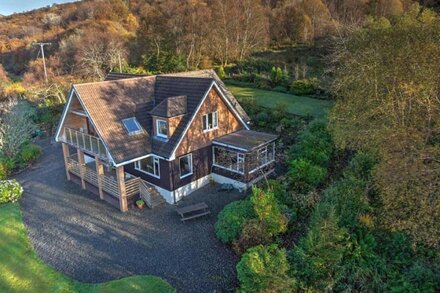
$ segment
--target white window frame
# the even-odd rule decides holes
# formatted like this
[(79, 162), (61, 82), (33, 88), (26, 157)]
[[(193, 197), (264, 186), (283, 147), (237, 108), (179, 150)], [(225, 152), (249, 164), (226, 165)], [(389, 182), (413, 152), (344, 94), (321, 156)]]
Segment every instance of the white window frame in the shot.
[[(261, 169), (275, 161), (275, 155), (276, 157), (275, 150), (275, 143), (273, 142), (257, 150), (257, 157), (258, 167), (257, 167), (249, 172), (249, 174), (253, 173), (256, 171)], [(266, 161), (264, 164), (259, 165), (260, 159), (260, 153), (263, 151), (265, 153)], [(268, 160), (268, 148), (269, 148), (272, 147), (273, 154), (273, 158), (270, 160)]]
[[(168, 138), (168, 122), (166, 120), (160, 119), (156, 119), (156, 135), (159, 136), (157, 137)], [(167, 135), (161, 134), (159, 131), (160, 128), (159, 125), (160, 122), (164, 122), (166, 125), (167, 131)]]
[[(223, 148), (215, 146), (214, 145), (213, 154), (213, 166), (223, 169), (233, 172), (243, 175), (244, 175), (245, 165), (245, 154), (237, 152), (233, 150)], [(236, 164), (236, 168), (234, 169), (233, 170), (232, 166), (227, 167), (222, 165), (217, 164), (215, 154), (215, 149), (217, 148), (221, 150), (225, 150), (229, 152), (232, 152), (236, 154), (237, 163)], [(242, 171), (239, 170), (239, 164), (242, 163)]]
[[(189, 154), (179, 157), (179, 174), (181, 179), (185, 178), (189, 176), (193, 175), (193, 157), (191, 153)], [(182, 176), (180, 160), (185, 157), (189, 157), (189, 162), (190, 171), (189, 173)]]
[[(204, 133), (205, 132), (209, 132), (218, 129), (218, 111), (213, 111), (215, 112), (208, 113), (202, 116), (202, 128), (204, 124), (205, 126), (206, 124), (207, 129), (203, 128)], [(209, 128), (209, 121), (208, 119), (210, 114), (212, 114), (212, 126), (213, 127)]]
[(148, 171), (141, 168), (141, 161), (147, 159), (147, 158), (142, 159), (135, 162), (135, 168), (136, 170), (144, 173), (157, 178), (160, 179), (160, 161), (159, 157), (153, 156), (153, 168), (155, 173), (156, 171), (156, 162), (157, 164), (157, 175), (153, 173), (148, 172)]
[[(130, 117), (122, 120), (122, 122), (129, 135), (136, 135), (142, 133), (143, 133), (143, 129), (137, 120), (136, 117)], [(133, 120), (133, 121), (139, 129), (140, 130), (130, 132), (126, 125), (124, 121), (128, 121), (129, 120)]]

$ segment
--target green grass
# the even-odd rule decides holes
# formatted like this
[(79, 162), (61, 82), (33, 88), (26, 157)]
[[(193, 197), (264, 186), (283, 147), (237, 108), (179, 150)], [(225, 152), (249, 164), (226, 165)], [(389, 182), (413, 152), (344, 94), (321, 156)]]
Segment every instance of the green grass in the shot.
[(34, 252), (27, 235), (22, 219), (21, 213), (18, 204), (0, 204), (0, 292), (151, 292), (155, 293), (164, 292), (176, 292), (168, 283), (161, 279), (153, 276), (135, 276), (99, 284), (87, 284), (78, 282), (71, 279), (56, 271), (41, 261)]
[(305, 116), (310, 115), (316, 118), (325, 117), (333, 102), (327, 100), (323, 100), (300, 96), (271, 91), (269, 91), (247, 87), (243, 87), (227, 84), (227, 87), (240, 102), (254, 97), (258, 105), (269, 108), (274, 108), (279, 103), (285, 104), (289, 113), (301, 116)]

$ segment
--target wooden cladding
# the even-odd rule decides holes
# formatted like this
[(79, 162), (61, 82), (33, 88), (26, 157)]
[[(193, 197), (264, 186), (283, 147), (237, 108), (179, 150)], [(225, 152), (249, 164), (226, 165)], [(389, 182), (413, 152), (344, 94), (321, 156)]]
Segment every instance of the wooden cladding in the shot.
[[(195, 150), (209, 146), (214, 138), (234, 132), (244, 128), (237, 117), (235, 115), (228, 107), (215, 89), (211, 89), (205, 102), (202, 104), (200, 109), (189, 127), (188, 131), (176, 151), (176, 157), (195, 151)], [(204, 115), (215, 112), (218, 112), (218, 128), (208, 131), (204, 131), (203, 126), (203, 119)]]

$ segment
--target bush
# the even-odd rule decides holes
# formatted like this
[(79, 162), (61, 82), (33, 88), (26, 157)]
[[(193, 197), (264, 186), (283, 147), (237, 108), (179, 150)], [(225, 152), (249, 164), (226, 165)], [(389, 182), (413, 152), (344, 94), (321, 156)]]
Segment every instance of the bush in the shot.
[(293, 281), (288, 275), (289, 266), (286, 255), (286, 251), (284, 249), (280, 249), (275, 245), (273, 244), (269, 246), (259, 245), (249, 249), (243, 255), (237, 266), (237, 273), (240, 283), (240, 287), (243, 292), (291, 292)]
[(16, 202), (22, 195), (23, 191), (23, 189), (19, 183), (19, 182), (14, 179), (15, 180), (6, 180), (0, 181), (0, 203)]
[(275, 86), (279, 85), (282, 81), (283, 77), (283, 72), (281, 68), (279, 67), (272, 67), (270, 76), (272, 84)]
[(32, 144), (25, 144), (22, 148), (19, 154), (19, 161), (25, 164), (28, 164), (36, 160), (42, 153), (42, 149), (38, 145)]
[(233, 246), (234, 251), (238, 254), (241, 254), (251, 247), (259, 245), (265, 245), (271, 243), (271, 238), (267, 232), (267, 228), (264, 223), (256, 219), (252, 219), (245, 222), (243, 229), (238, 240), (234, 241)]
[(271, 237), (277, 235), (286, 231), (288, 221), (286, 216), (282, 213), (279, 205), (276, 199), (273, 191), (264, 191), (254, 186), (252, 190), (252, 195), (249, 201), (252, 203), (255, 213), (260, 221), (265, 225), (267, 233)]
[(315, 78), (309, 78), (311, 79), (307, 79), (297, 80), (293, 81), (290, 88), (290, 92), (293, 94), (298, 95), (311, 95), (316, 93), (318, 89), (318, 80)]
[(11, 158), (4, 157), (0, 157), (0, 180), (4, 179), (9, 175), (10, 175), (13, 170), (15, 169), (16, 165), (15, 160)]
[(217, 221), (215, 225), (215, 232), (217, 236), (222, 242), (227, 243), (231, 243), (238, 238), (241, 232), (246, 221), (255, 217), (255, 214), (251, 202), (248, 200), (242, 200), (233, 202), (225, 206), (221, 212), (219, 213)]
[(328, 131), (325, 123), (320, 121), (315, 121), (310, 123), (310, 124), (306, 130), (300, 134), (298, 138), (299, 142), (292, 148), (290, 153), (291, 159), (306, 159), (312, 162), (313, 164), (318, 165), (323, 167), (327, 167), (330, 160), (331, 155), (333, 151), (333, 143), (331, 135)]
[(295, 159), (290, 163), (289, 172), (289, 178), (296, 192), (303, 193), (309, 192), (320, 185), (324, 181), (327, 176), (327, 169), (320, 166), (314, 165), (311, 161), (304, 159)]
[(318, 291), (332, 291), (332, 288), (338, 279), (337, 271), (340, 265), (347, 247), (347, 243), (349, 238), (346, 230), (338, 226), (338, 219), (334, 207), (329, 204), (318, 204), (311, 217), (310, 228), (305, 237), (300, 240), (299, 244), (289, 255), (289, 261), (292, 268), (292, 274), (298, 282), (300, 289), (307, 290), (312, 288)]
[(272, 89), (272, 90), (277, 92), (286, 93), (287, 93), (287, 88), (283, 86), (277, 86)]
[(258, 113), (255, 118), (257, 118), (256, 119), (255, 123), (259, 126), (262, 127), (268, 126), (267, 125), (270, 121), (270, 115), (265, 111)]
[(223, 66), (219, 66), (216, 70), (216, 72), (219, 77), (219, 78), (223, 80), (225, 77), (226, 76), (225, 71)]

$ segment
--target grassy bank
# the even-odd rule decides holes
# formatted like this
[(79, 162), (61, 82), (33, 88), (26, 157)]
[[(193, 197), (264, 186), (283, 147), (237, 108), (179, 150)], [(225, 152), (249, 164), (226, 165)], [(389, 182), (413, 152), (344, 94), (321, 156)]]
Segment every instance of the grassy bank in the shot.
[(157, 277), (151, 276), (136, 276), (108, 282), (100, 284), (87, 284), (78, 282), (71, 279), (56, 271), (41, 261), (35, 253), (27, 236), (18, 204), (2, 204), (0, 207), (0, 292), (154, 292), (176, 292), (167, 282)]
[(247, 99), (254, 98), (259, 105), (269, 108), (274, 108), (279, 103), (285, 104), (287, 108), (286, 109), (289, 113), (302, 116), (310, 115), (316, 118), (320, 118), (325, 116), (332, 105), (332, 101), (311, 98), (303, 96), (298, 96), (289, 94), (246, 87), (241, 87), (234, 85), (227, 84), (228, 88), (240, 102)]

